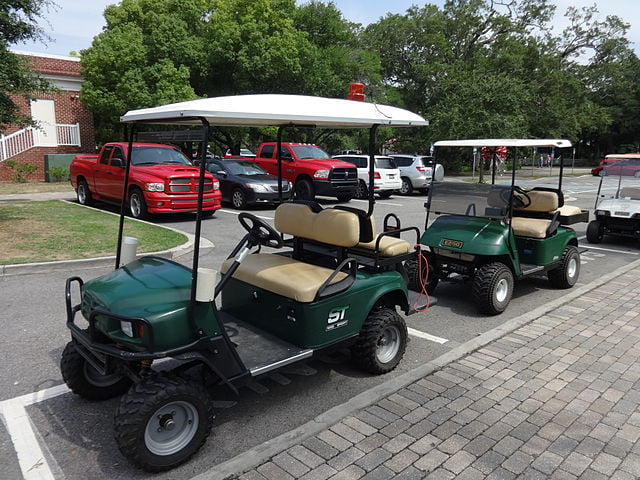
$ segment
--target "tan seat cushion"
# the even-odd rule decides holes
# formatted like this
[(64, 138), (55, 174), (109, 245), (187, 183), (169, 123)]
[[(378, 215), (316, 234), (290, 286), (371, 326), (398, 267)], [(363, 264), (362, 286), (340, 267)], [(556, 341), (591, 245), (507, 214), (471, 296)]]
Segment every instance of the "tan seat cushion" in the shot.
[(554, 213), (558, 211), (561, 216), (570, 216), (577, 215), (582, 213), (582, 211), (579, 207), (572, 205), (568, 205), (566, 204), (561, 207), (557, 209)]
[[(531, 201), (530, 205), (513, 209), (519, 211), (546, 212), (552, 212), (558, 208), (559, 202), (558, 194), (556, 192), (532, 190), (527, 192), (527, 195)], [(520, 196), (522, 195), (516, 192), (515, 196)], [(526, 202), (526, 198), (522, 200)]]
[[(385, 236), (381, 238), (379, 245), (379, 252), (381, 256), (388, 257), (409, 253), (411, 249), (411, 245), (408, 241), (389, 236)], [(374, 238), (371, 242), (359, 242), (356, 247), (367, 249), (374, 250), (376, 245), (377, 238), (376, 233), (375, 221), (373, 216), (370, 216)]]
[(552, 220), (544, 219), (540, 219), (521, 217), (513, 217), (511, 223), (515, 235), (534, 238), (545, 238), (547, 230)]
[[(306, 263), (276, 254), (263, 254), (249, 254), (233, 274), (233, 278), (266, 290), (300, 302), (312, 302), (315, 298), (319, 289), (322, 285), (333, 272), (331, 269)], [(348, 275), (343, 272), (339, 272), (330, 284), (337, 283)], [(234, 259), (229, 259), (224, 262), (221, 272), (226, 273)]]

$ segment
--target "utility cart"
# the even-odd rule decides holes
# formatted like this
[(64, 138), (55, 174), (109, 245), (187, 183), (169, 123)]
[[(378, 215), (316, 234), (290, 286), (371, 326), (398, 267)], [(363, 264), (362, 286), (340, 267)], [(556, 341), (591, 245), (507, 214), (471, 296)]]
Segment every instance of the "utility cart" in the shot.
[(605, 235), (635, 238), (640, 239), (640, 159), (626, 159), (604, 167), (600, 172), (600, 181), (597, 193), (594, 211), (595, 219), (589, 223), (586, 234), (589, 243), (600, 243)]
[[(242, 212), (238, 218), (246, 233), (220, 268), (220, 277), (198, 265), (202, 208), (197, 213), (193, 265), (189, 267), (161, 258), (147, 255), (120, 266), (122, 255), (118, 248), (115, 271), (86, 282), (75, 276), (66, 282), (67, 326), (72, 334), (60, 360), (63, 378), (73, 392), (89, 400), (102, 400), (121, 395), (114, 419), (115, 437), (120, 451), (130, 462), (148, 471), (168, 470), (186, 461), (204, 444), (214, 420), (209, 391), (223, 386), (237, 393), (243, 383), (289, 364), (310, 359), (319, 352), (349, 346), (353, 361), (368, 373), (383, 374), (395, 369), (403, 356), (407, 342), (407, 328), (398, 308), (408, 315), (414, 305), (402, 264), (414, 255), (413, 248), (419, 234), (417, 229), (390, 228), (376, 236), (373, 227), (373, 189), (367, 211), (348, 208), (324, 208), (312, 201), (282, 203), (275, 211), (275, 228), (252, 214)], [(370, 128), (370, 151), (373, 156), (377, 126), (406, 127), (427, 125), (422, 117), (398, 108), (346, 100), (287, 95), (247, 95), (198, 100), (127, 112), (121, 120), (130, 126), (130, 145), (142, 124), (200, 126), (201, 152), (199, 186), (201, 207), (208, 137), (212, 126), (279, 127), (279, 143), (285, 127)], [(157, 360), (172, 359), (170, 370), (156, 368)], [(411, 243), (397, 237), (403, 231), (416, 236)], [(121, 215), (118, 245), (122, 245), (123, 227)]]
[[(424, 232), (420, 240), (424, 255), (405, 263), (413, 289), (426, 288), (428, 292), (433, 292), (439, 281), (457, 279), (470, 283), (473, 301), (481, 313), (495, 315), (504, 312), (511, 299), (515, 281), (533, 275), (546, 274), (551, 284), (557, 288), (570, 288), (577, 282), (580, 269), (580, 257), (576, 232), (566, 225), (588, 221), (588, 212), (577, 207), (565, 205), (562, 190), (562, 162), (557, 187), (536, 186), (525, 188), (517, 185), (515, 168), (508, 184), (496, 184), (496, 156), (506, 147), (515, 165), (518, 148), (543, 147), (557, 149), (570, 147), (571, 143), (566, 140), (482, 139), (470, 140), (439, 141), (435, 143), (436, 151), (443, 147), (475, 148), (493, 151), (491, 184), (459, 182), (433, 182), (425, 206), (427, 210)], [(428, 223), (435, 214), (434, 223)]]

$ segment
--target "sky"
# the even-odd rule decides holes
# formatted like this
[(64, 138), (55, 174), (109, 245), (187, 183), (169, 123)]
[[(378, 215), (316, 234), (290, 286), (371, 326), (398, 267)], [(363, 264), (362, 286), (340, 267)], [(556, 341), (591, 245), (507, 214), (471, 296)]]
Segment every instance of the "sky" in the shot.
[[(77, 52), (90, 46), (93, 37), (101, 31), (104, 25), (103, 10), (108, 5), (120, 2), (117, 0), (54, 0), (58, 7), (45, 12), (40, 26), (53, 40), (47, 44), (30, 42), (13, 45), (13, 50), (56, 55), (68, 55), (73, 51)], [(432, 0), (428, 2), (413, 0), (333, 0), (336, 6), (347, 20), (365, 25), (375, 22), (388, 13), (405, 13), (407, 9), (413, 5), (423, 6), (427, 3), (443, 6), (444, 0)], [(568, 6), (572, 5), (577, 7), (597, 5), (603, 20), (608, 15), (616, 15), (632, 26), (627, 34), (636, 52), (640, 52), (640, 9), (637, 4), (638, 0), (551, 0), (560, 14), (555, 21), (560, 27), (564, 20), (562, 16)], [(299, 4), (305, 0), (298, 0)]]

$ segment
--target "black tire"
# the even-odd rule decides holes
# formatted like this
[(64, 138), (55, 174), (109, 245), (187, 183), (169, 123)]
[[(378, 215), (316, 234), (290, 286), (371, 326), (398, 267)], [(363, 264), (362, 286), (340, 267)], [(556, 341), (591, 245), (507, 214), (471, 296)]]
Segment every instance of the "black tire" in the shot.
[(85, 179), (79, 179), (77, 183), (77, 189), (76, 191), (78, 203), (82, 205), (89, 206), (93, 206), (94, 202), (92, 195), (87, 183)]
[(114, 374), (105, 376), (101, 374), (91, 366), (77, 350), (73, 342), (68, 342), (63, 351), (60, 366), (62, 376), (67, 386), (76, 394), (88, 400), (97, 401), (110, 399), (120, 395), (127, 391), (133, 382), (128, 377)]
[(592, 220), (588, 225), (586, 233), (587, 242), (596, 244), (601, 242), (603, 238), (604, 234), (604, 229), (601, 222), (598, 220)]
[(406, 177), (402, 177), (402, 185), (400, 189), (400, 193), (406, 195), (410, 195), (413, 191), (413, 186), (410, 179)]
[(295, 194), (297, 199), (302, 200), (315, 200), (315, 192), (313, 184), (310, 180), (306, 178), (302, 178), (297, 181), (295, 185)]
[(337, 196), (338, 201), (345, 202), (349, 202), (353, 197), (353, 195), (351, 194), (343, 194)]
[(390, 198), (393, 192), (391, 191), (383, 191), (378, 193), (381, 199), (386, 199)]
[(478, 268), (473, 279), (472, 292), (474, 301), (479, 311), (486, 314), (495, 315), (502, 313), (507, 307), (512, 297), (514, 284), (514, 278), (512, 272), (505, 264), (498, 262), (494, 262), (482, 266)]
[(365, 182), (361, 180), (360, 180), (356, 189), (355, 196), (355, 198), (360, 199), (367, 199), (368, 197), (368, 188)]
[(547, 274), (549, 281), (553, 287), (561, 289), (567, 289), (574, 286), (578, 279), (580, 271), (580, 255), (578, 250), (575, 246), (567, 245), (564, 250), (561, 265), (561, 267), (547, 272)]
[(394, 310), (389, 308), (382, 308), (371, 312), (365, 321), (357, 339), (351, 350), (352, 358), (358, 366), (369, 373), (382, 374), (390, 372), (398, 365), (404, 354), (406, 347), (408, 334), (406, 325), (403, 318)]
[[(421, 292), (421, 283), (420, 278), (425, 276), (426, 272), (424, 262), (422, 265), (422, 271), (419, 273), (419, 262), (416, 258), (405, 261), (404, 266), (409, 279), (408, 286), (409, 289), (417, 292)], [(428, 267), (428, 272), (426, 288), (428, 294), (432, 294), (438, 285), (439, 279), (435, 270), (432, 257), (428, 255), (427, 259)]]
[(214, 416), (209, 396), (202, 386), (184, 379), (172, 373), (161, 372), (145, 378), (141, 383), (135, 385), (122, 397), (116, 410), (114, 420), (115, 438), (119, 449), (124, 456), (135, 465), (149, 472), (157, 472), (171, 469), (185, 462), (201, 448), (210, 433)]
[(232, 191), (231, 202), (234, 208), (237, 209), (244, 210), (247, 205), (246, 195), (242, 189), (237, 188)]
[(134, 188), (131, 192), (129, 198), (129, 207), (130, 213), (133, 218), (139, 219), (143, 219), (148, 216), (148, 212), (145, 200), (142, 191), (138, 188)]

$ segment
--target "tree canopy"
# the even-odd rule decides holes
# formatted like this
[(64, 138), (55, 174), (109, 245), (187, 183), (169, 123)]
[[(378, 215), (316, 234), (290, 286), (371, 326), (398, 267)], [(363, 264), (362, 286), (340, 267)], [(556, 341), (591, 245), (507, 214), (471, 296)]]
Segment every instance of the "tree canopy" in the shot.
[[(410, 8), (403, 14), (389, 14), (367, 27), (347, 21), (333, 3), (314, 0), (299, 5), (293, 0), (126, 0), (105, 9), (106, 27), (81, 54), (85, 81), (81, 95), (94, 114), (102, 141), (118, 133), (117, 118), (127, 110), (200, 97), (252, 93), (295, 93), (343, 98), (351, 81), (366, 83), (368, 99), (397, 105), (419, 112), (429, 119), (432, 127), (415, 132), (396, 132), (397, 145), (409, 151), (425, 151), (437, 139), (471, 137), (569, 137), (585, 148), (613, 149), (619, 143), (638, 144), (640, 90), (636, 80), (640, 64), (626, 37), (628, 25), (616, 16), (601, 18), (595, 6), (581, 9), (570, 7), (565, 13), (567, 28), (556, 31), (557, 8), (547, 0), (447, 0), (443, 7), (427, 4)], [(220, 148), (238, 148), (241, 141), (257, 142), (260, 136), (272, 136), (271, 129), (239, 133), (221, 129), (214, 132)], [(363, 141), (356, 136), (341, 134), (330, 147), (361, 148)]]
[(17, 125), (22, 126), (32, 123), (29, 117), (20, 113), (15, 101), (15, 96), (20, 96), (28, 100), (34, 92), (45, 89), (50, 88), (49, 84), (38, 77), (28, 68), (27, 64), (16, 55), (9, 51), (9, 45), (35, 39), (44, 38), (44, 33), (38, 25), (38, 21), (47, 9), (56, 5), (49, 0), (10, 0), (0, 3), (0, 132), (4, 132), (9, 125)]

